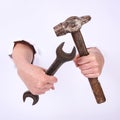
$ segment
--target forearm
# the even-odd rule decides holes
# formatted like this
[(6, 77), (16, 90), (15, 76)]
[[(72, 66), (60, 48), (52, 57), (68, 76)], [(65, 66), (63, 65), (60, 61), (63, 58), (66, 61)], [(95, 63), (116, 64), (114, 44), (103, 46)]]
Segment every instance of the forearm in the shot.
[(17, 68), (25, 67), (27, 65), (32, 63), (34, 56), (35, 51), (34, 50), (31, 45), (27, 43), (24, 41), (20, 42), (16, 42), (12, 53), (12, 57), (15, 64)]
[(25, 42), (16, 42), (12, 53), (12, 58), (17, 68), (17, 70), (18, 74), (23, 81), (27, 87), (31, 92), (33, 94), (37, 95), (45, 93), (45, 92), (51, 90), (49, 89), (54, 89), (54, 83), (58, 82), (57, 81), (57, 79), (53, 76), (47, 76), (49, 75), (45, 74), (45, 70), (42, 68), (35, 65), (33, 65), (31, 64), (34, 58), (35, 51), (32, 45), (24, 43)]

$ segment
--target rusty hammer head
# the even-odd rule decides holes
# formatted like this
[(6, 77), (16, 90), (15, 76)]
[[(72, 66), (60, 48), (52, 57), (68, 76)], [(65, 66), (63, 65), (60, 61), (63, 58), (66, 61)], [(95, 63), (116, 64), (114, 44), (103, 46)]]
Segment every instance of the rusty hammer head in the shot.
[(91, 18), (90, 16), (84, 16), (80, 17), (74, 16), (72, 16), (68, 18), (63, 22), (59, 24), (54, 27), (54, 30), (57, 36), (66, 35), (64, 34), (75, 32), (79, 30), (82, 26), (84, 24), (88, 22)]

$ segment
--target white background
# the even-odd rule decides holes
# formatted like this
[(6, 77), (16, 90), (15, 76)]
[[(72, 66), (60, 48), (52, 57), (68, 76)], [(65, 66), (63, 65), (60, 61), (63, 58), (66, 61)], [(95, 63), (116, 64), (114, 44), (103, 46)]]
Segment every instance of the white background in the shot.
[[(58, 0), (4, 0), (0, 0), (0, 120), (119, 120), (120, 118), (120, 55), (119, 57), (120, 49), (120, 12), (119, 14), (120, 0)], [(23, 83), (18, 76), (15, 67), (13, 63), (8, 56), (8, 52), (10, 47), (10, 43), (14, 40), (20, 39), (35, 40), (35, 42), (39, 47), (41, 55), (39, 61), (43, 67), (48, 68), (55, 58), (55, 49), (61, 42), (65, 41), (66, 43), (64, 47), (67, 52), (71, 51), (74, 44), (70, 34), (60, 37), (56, 37), (54, 32), (53, 27), (67, 18), (74, 15), (78, 16), (89, 15), (92, 17), (90, 22), (83, 26), (81, 30), (83, 34), (87, 47), (95, 46), (99, 48), (104, 55), (105, 59), (105, 63), (103, 71), (99, 79), (105, 94), (106, 98), (106, 102), (101, 104), (97, 104), (94, 97), (87, 79), (82, 74), (81, 76), (80, 70), (76, 68), (73, 62), (70, 62), (63, 65), (55, 75), (59, 79), (55, 86), (56, 89), (53, 92), (52, 90), (41, 96), (39, 102), (34, 106), (32, 106), (32, 99), (27, 99), (25, 103), (23, 103), (22, 98), (23, 93), (27, 90), (26, 86)]]

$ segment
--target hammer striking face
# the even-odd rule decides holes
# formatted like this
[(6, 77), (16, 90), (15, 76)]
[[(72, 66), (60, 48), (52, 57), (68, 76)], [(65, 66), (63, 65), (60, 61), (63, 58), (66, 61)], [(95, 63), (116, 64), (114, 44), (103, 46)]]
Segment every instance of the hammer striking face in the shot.
[(66, 35), (64, 34), (71, 33), (77, 31), (81, 28), (83, 24), (87, 23), (91, 18), (90, 16), (83, 16), (81, 17), (74, 16), (67, 18), (65, 21), (59, 24), (54, 27), (54, 30), (57, 36)]

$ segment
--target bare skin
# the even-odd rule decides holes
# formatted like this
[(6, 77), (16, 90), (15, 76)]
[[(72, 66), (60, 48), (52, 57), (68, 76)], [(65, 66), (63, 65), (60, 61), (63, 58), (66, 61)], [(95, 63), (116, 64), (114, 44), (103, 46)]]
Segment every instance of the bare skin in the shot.
[(76, 66), (80, 69), (82, 74), (86, 77), (89, 78), (94, 78), (98, 77), (101, 73), (103, 68), (104, 62), (104, 58), (102, 54), (99, 49), (95, 47), (92, 47), (87, 49), (89, 53), (89, 54), (90, 55), (81, 57), (78, 55), (76, 56), (74, 60)]
[(20, 77), (23, 81), (32, 94), (37, 95), (45, 93), (45, 92), (51, 90), (49, 89), (54, 89), (54, 85), (57, 81), (57, 78), (53, 76), (48, 76), (50, 75), (45, 74), (45, 70), (43, 68), (36, 66), (32, 64), (31, 63), (33, 59), (33, 50), (28, 46), (21, 43), (17, 43), (14, 48), (13, 50), (12, 57), (17, 69), (17, 71)]
[[(17, 69), (18, 73), (20, 77), (23, 81), (32, 94), (37, 95), (43, 94), (51, 89), (54, 89), (54, 85), (57, 81), (57, 78), (53, 76), (48, 76), (50, 75), (45, 74), (45, 69), (42, 68), (34, 65), (33, 66), (32, 62), (34, 58), (34, 53), (30, 46), (19, 42), (18, 44), (17, 42), (13, 50), (12, 57)], [(86, 77), (89, 78), (93, 78), (97, 77), (101, 74), (104, 63), (104, 59), (102, 54), (98, 48), (92, 47), (88, 49), (89, 54), (90, 55), (81, 57), (78, 55), (74, 58), (74, 62), (76, 66), (80, 69), (82, 74)]]

